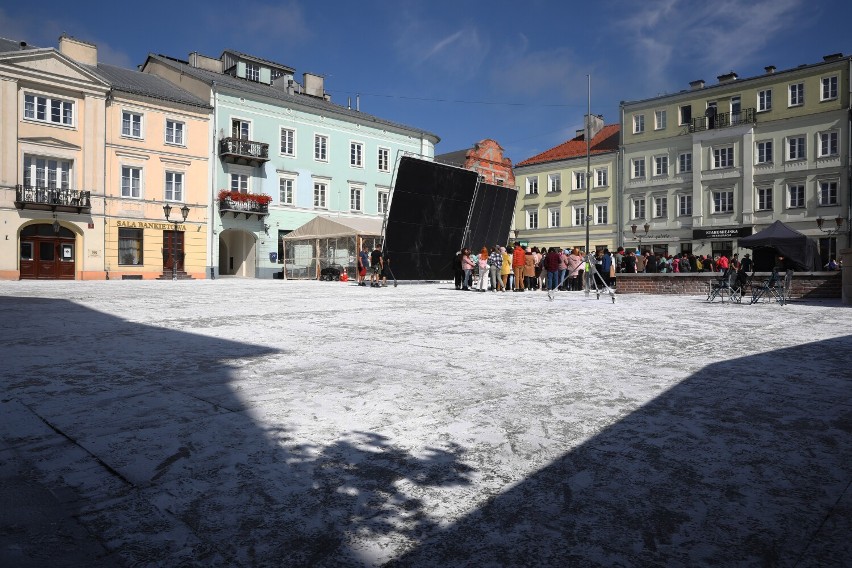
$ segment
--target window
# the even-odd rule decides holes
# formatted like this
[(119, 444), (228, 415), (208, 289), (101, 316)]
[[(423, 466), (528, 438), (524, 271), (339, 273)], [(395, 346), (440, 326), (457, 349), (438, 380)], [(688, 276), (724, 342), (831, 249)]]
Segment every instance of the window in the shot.
[(122, 127), (121, 134), (126, 137), (141, 138), (142, 136), (142, 114), (133, 113), (128, 111), (122, 111)]
[(279, 180), (279, 203), (282, 205), (294, 205), (294, 178), (282, 177)]
[(733, 203), (734, 191), (718, 191), (713, 193), (713, 206), (714, 204), (713, 213), (729, 213), (734, 211)]
[(538, 210), (527, 210), (527, 229), (538, 229)]
[(29, 187), (59, 189), (70, 189), (71, 175), (71, 162), (47, 158), (41, 158), (25, 156), (24, 161), (24, 186)]
[(788, 208), (803, 208), (805, 205), (805, 188), (803, 184), (788, 185)]
[(678, 212), (679, 216), (692, 216), (692, 195), (678, 195)]
[(118, 259), (118, 264), (123, 265), (138, 266), (143, 264), (143, 229), (119, 228)]
[(70, 101), (35, 95), (25, 94), (25, 102), (24, 117), (28, 119), (69, 126), (73, 126), (74, 120), (74, 102)]
[(758, 92), (757, 111), (767, 111), (771, 110), (772, 106), (772, 93), (771, 88), (767, 90), (763, 90)]
[(819, 156), (822, 157), (838, 155), (838, 134), (835, 130), (831, 132), (820, 133), (820, 147)]
[(678, 169), (679, 173), (684, 173), (692, 171), (692, 156), (691, 152), (679, 154), (678, 159)]
[(179, 172), (166, 172), (165, 177), (165, 201), (183, 201), (184, 174)]
[(637, 158), (633, 160), (633, 179), (641, 178), (645, 178), (645, 158)]
[(585, 207), (574, 207), (574, 226), (585, 226), (586, 220), (586, 212)]
[(667, 218), (667, 197), (663, 196), (654, 198), (654, 218)]
[(537, 176), (533, 177), (526, 177), (526, 193), (529, 195), (534, 195), (538, 194), (538, 177)]
[(388, 148), (384, 148), (380, 147), (378, 150), (378, 170), (381, 172), (390, 172), (389, 161), (389, 155), (390, 151)]
[(350, 186), (350, 211), (362, 211), (362, 200), (363, 188), (356, 186)]
[(389, 198), (389, 191), (380, 190), (377, 195), (378, 199), (378, 213), (383, 215), (388, 212)]
[(363, 144), (358, 142), (351, 142), (350, 145), (350, 166), (359, 168), (363, 167)]
[(821, 78), (821, 101), (836, 99), (837, 97), (837, 91), (838, 83), (837, 76), (830, 77)]
[(574, 190), (582, 190), (586, 188), (586, 172), (574, 172)]
[(820, 206), (837, 205), (837, 181), (820, 181), (819, 186), (818, 203)]
[(645, 126), (644, 115), (635, 115), (633, 118), (633, 133), (641, 133), (645, 131)]
[(137, 198), (141, 197), (141, 168), (122, 166), (121, 187), (121, 196), (126, 197)]
[(734, 164), (733, 159), (733, 146), (727, 146), (713, 149), (714, 155), (714, 169), (727, 168), (733, 167)]
[(314, 159), (318, 161), (328, 161), (328, 155), (327, 150), (328, 140), (327, 136), (321, 135), (315, 135), (314, 150)]
[(730, 101), (731, 124), (737, 124), (740, 122), (741, 104), (741, 96), (733, 96)]
[(608, 224), (608, 204), (599, 204), (595, 206), (595, 214), (596, 224), (601, 225)]
[(595, 170), (596, 180), (596, 187), (604, 187), (608, 185), (608, 169), (604, 168)]
[(246, 174), (230, 173), (230, 187), (231, 191), (235, 192), (244, 193), (248, 193), (249, 185), (249, 176)]
[(666, 128), (667, 119), (665, 110), (659, 110), (655, 112), (655, 130), (661, 130)]
[(561, 212), (559, 207), (548, 208), (549, 226), (551, 228), (556, 228), (560, 227)]
[(185, 140), (184, 134), (185, 130), (185, 123), (171, 120), (166, 120), (166, 130), (165, 139), (166, 143), (178, 145), (185, 145)]
[(773, 192), (771, 187), (766, 187), (762, 188), (757, 188), (757, 210), (764, 211), (768, 211), (773, 209)]
[(657, 176), (668, 175), (668, 156), (654, 156), (655, 171), (655, 175)]
[(548, 192), (557, 192), (561, 191), (561, 174), (548, 174)]
[(260, 80), (260, 69), (258, 65), (249, 63), (246, 63), (246, 79), (257, 82)]
[(788, 105), (792, 107), (793, 106), (800, 106), (804, 104), (804, 83), (798, 83), (796, 84), (789, 84), (789, 98)]
[(232, 138), (235, 138), (245, 140), (250, 140), (250, 123), (247, 121), (236, 119), (232, 119)]
[(805, 136), (788, 137), (788, 160), (801, 160), (806, 159), (806, 155)]
[(679, 125), (688, 125), (692, 122), (691, 109), (691, 105), (684, 105), (679, 108)]
[(773, 143), (770, 139), (769, 141), (761, 141), (757, 142), (757, 164), (771, 163), (773, 160)]
[(280, 130), (280, 154), (286, 156), (295, 157), (295, 139), (296, 133), (294, 129), (286, 128), (282, 127)]
[(646, 215), (646, 203), (644, 198), (637, 198), (632, 200), (632, 219), (645, 219)]
[(314, 182), (314, 208), (327, 208), (327, 184), (320, 182)]

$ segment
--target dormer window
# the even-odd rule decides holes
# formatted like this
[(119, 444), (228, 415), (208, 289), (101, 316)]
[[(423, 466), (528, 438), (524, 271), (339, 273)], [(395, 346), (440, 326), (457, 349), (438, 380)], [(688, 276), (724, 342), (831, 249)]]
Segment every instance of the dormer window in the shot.
[(259, 82), (260, 78), (260, 68), (257, 64), (246, 63), (246, 79), (255, 82)]

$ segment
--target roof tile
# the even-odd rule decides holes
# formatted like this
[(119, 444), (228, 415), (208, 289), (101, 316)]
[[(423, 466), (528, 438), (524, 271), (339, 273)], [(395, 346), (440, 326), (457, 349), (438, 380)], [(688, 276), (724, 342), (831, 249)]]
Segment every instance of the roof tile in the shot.
[[(580, 135), (546, 151), (518, 163), (516, 167), (526, 166), (574, 158), (586, 156), (586, 148), (585, 135)], [(592, 155), (618, 151), (620, 124), (605, 125), (598, 134), (593, 137), (589, 151), (590, 155)]]

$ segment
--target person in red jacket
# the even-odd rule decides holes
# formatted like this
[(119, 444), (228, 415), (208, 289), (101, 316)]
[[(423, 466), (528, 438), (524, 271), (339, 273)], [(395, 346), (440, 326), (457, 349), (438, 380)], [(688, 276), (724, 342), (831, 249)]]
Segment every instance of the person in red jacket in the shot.
[(716, 264), (718, 270), (723, 271), (727, 270), (729, 267), (729, 260), (723, 252), (718, 260)]
[(515, 291), (524, 291), (524, 277), (525, 255), (525, 251), (519, 242), (515, 242), (512, 258), (512, 266), (515, 278)]

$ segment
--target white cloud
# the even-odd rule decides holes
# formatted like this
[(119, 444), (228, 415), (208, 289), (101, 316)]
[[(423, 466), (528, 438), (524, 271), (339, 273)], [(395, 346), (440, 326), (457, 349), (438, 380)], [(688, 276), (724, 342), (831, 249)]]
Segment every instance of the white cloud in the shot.
[(431, 22), (421, 17), (406, 17), (404, 22), (396, 26), (395, 50), (398, 58), (404, 62), (412, 62), (422, 70), (433, 70), (436, 74), (453, 81), (469, 80), (479, 76), (482, 64), (487, 58), (490, 48), (488, 40), (482, 36), (475, 26), (469, 25), (449, 30), (444, 26), (436, 22)]

